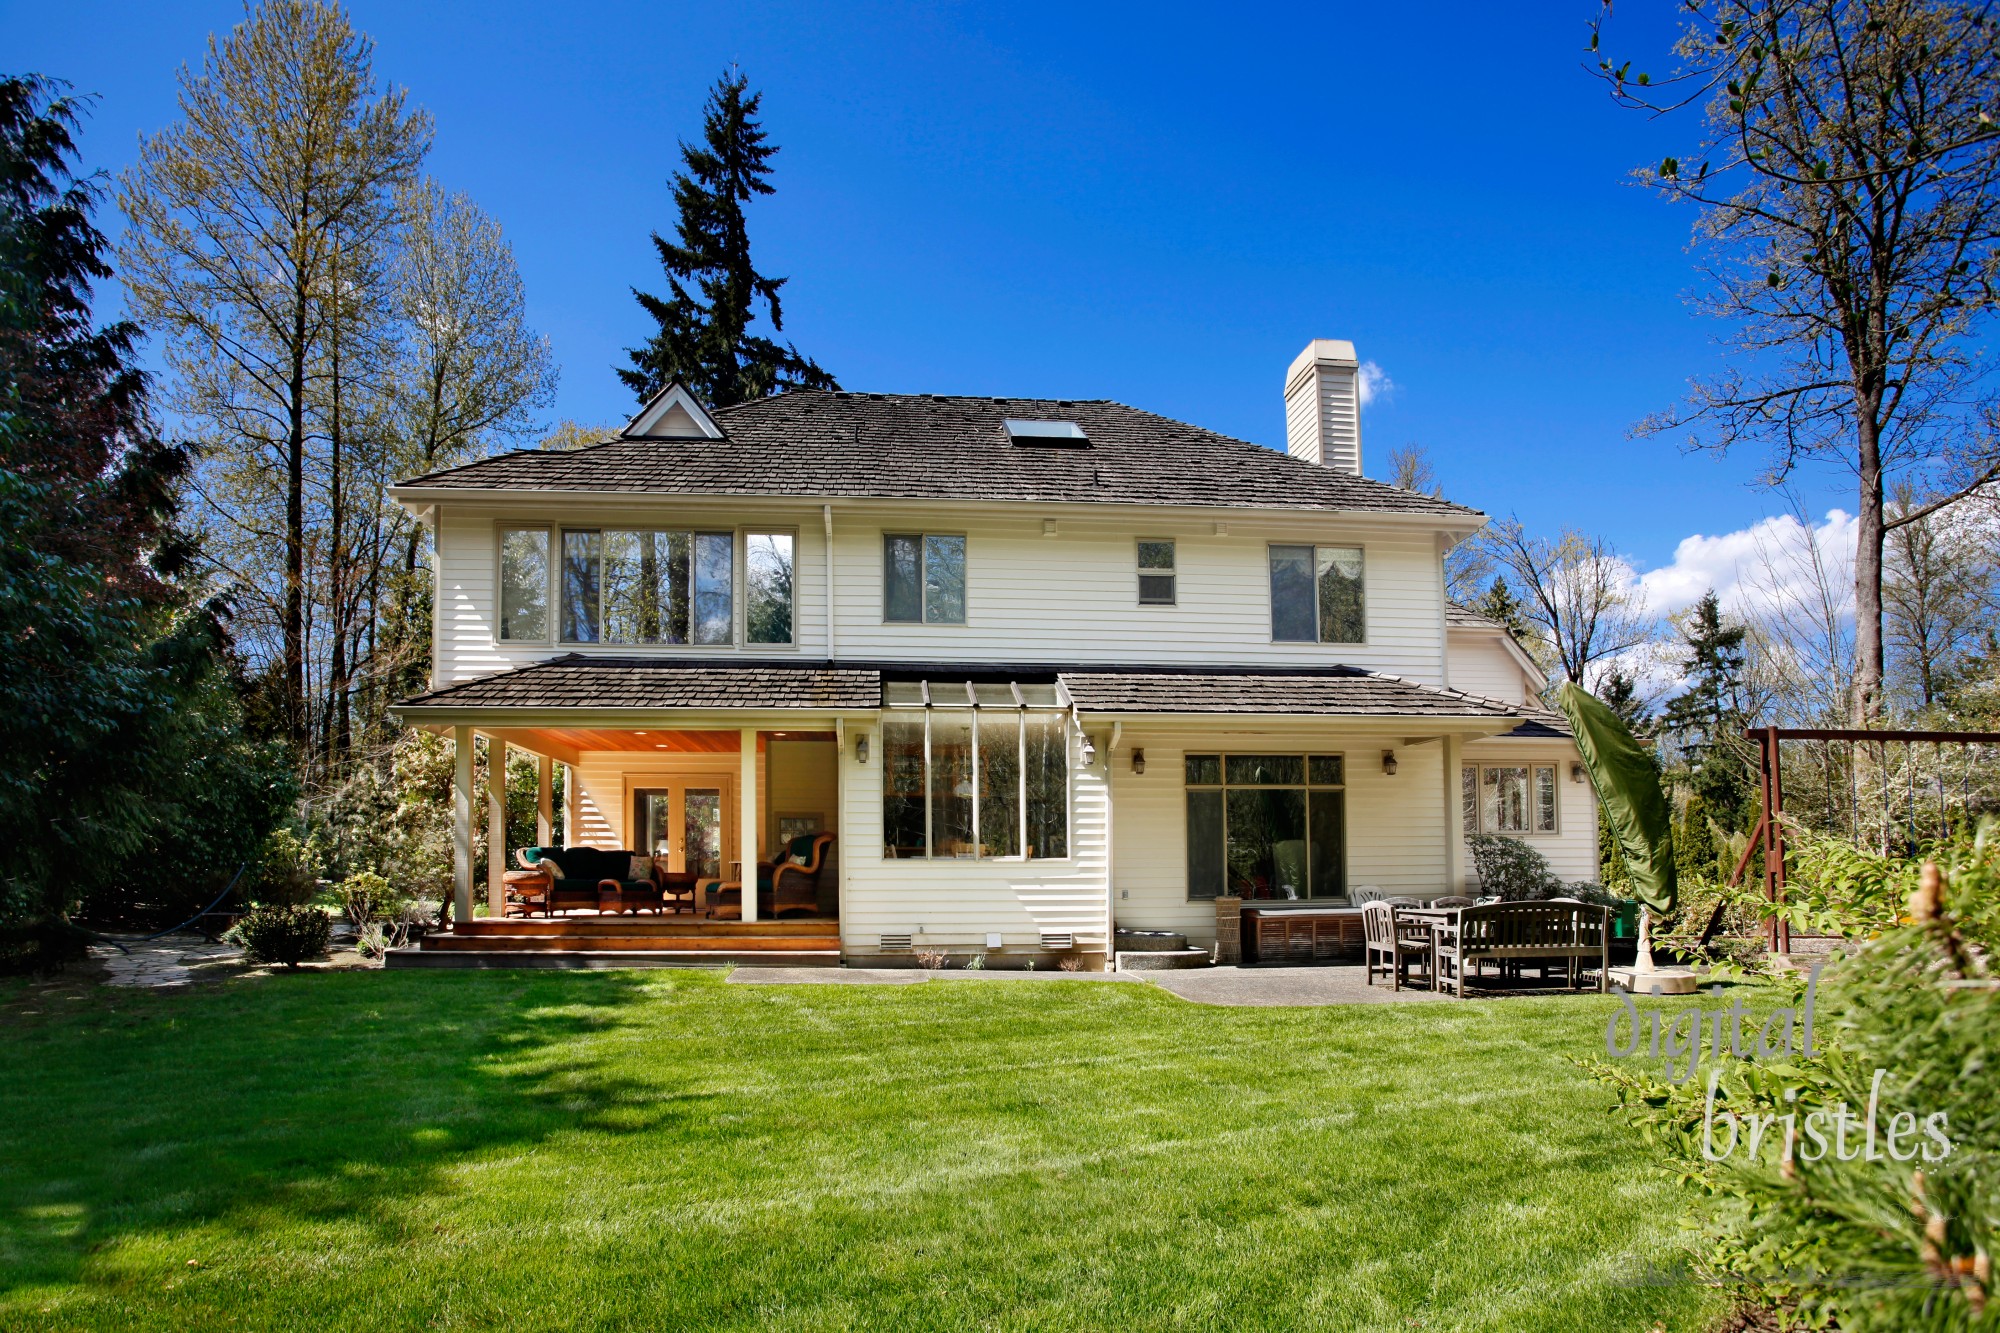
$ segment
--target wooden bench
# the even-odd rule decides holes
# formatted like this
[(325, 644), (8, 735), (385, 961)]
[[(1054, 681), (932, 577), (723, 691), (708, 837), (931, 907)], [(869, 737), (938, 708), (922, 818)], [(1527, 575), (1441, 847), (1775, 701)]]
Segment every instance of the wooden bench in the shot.
[(1583, 966), (1594, 965), (1598, 970), (1598, 991), (1607, 989), (1609, 909), (1601, 905), (1560, 901), (1501, 902), (1455, 910), (1452, 920), (1438, 928), (1435, 947), (1440, 979), (1449, 972), (1454, 978), (1456, 995), (1463, 999), (1467, 967), (1481, 963), (1564, 962), (1571, 990), (1578, 987)]

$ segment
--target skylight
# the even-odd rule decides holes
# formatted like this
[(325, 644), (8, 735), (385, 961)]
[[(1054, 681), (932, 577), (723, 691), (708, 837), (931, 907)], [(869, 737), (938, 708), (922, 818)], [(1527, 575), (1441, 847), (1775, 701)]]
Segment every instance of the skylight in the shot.
[(1017, 444), (1072, 446), (1087, 446), (1090, 441), (1083, 430), (1074, 422), (1059, 420), (1005, 419), (1004, 424), (1010, 441)]

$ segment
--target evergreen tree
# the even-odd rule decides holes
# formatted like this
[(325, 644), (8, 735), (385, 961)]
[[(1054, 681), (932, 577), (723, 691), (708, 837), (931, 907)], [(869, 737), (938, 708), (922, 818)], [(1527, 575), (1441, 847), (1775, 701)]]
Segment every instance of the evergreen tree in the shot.
[(1746, 627), (1724, 623), (1716, 593), (1710, 589), (1683, 620), (1680, 629), (1685, 655), (1679, 663), (1688, 685), (1685, 692), (1668, 702), (1661, 715), (1661, 729), (1676, 741), (1687, 758), (1693, 790), (1724, 827), (1733, 827), (1750, 786), (1740, 735), (1747, 722), (1744, 685)]
[[(92, 326), (91, 284), (108, 276), (103, 237), (91, 222), (97, 187), (72, 172), (77, 107), (48, 80), (0, 78), (0, 620), (7, 637), (0, 669), (0, 821), (9, 831), (12, 851), (0, 873), (0, 969), (54, 964), (78, 952), (83, 938), (66, 919), (87, 892), (150, 890), (164, 878), (194, 885), (223, 844), (255, 845), (288, 797), (278, 757), (243, 742), (234, 698), (222, 683), (221, 630), (214, 609), (181, 607), (170, 577), (186, 558), (172, 530), (174, 484), (186, 455), (151, 430), (132, 325)], [(157, 874), (162, 863), (182, 867), (171, 877)]]
[(770, 158), (778, 151), (757, 119), (762, 93), (749, 93), (747, 76), (735, 71), (720, 77), (705, 106), (702, 144), (680, 144), (683, 166), (672, 181), (678, 217), (676, 242), (654, 233), (652, 239), (669, 282), (670, 296), (663, 298), (633, 289), (637, 301), (658, 324), (658, 331), (640, 348), (628, 349), (632, 367), (617, 372), (642, 402), (676, 378), (711, 407), (728, 406), (788, 389), (838, 389), (834, 377), (795, 348), (751, 331), (757, 300), (764, 302), (772, 332), (783, 331), (779, 292), (786, 280), (758, 273), (752, 261), (744, 205), (757, 195), (772, 194)]
[(1606, 673), (1596, 693), (1598, 698), (1636, 734), (1643, 735), (1647, 728), (1649, 710), (1644, 700), (1639, 696), (1636, 677), (1616, 667), (1612, 667)]
[(1528, 623), (1523, 605), (1508, 584), (1504, 576), (1495, 576), (1486, 593), (1471, 605), (1470, 609), (1478, 614), (1505, 626), (1516, 641), (1525, 645), (1532, 641), (1533, 633)]

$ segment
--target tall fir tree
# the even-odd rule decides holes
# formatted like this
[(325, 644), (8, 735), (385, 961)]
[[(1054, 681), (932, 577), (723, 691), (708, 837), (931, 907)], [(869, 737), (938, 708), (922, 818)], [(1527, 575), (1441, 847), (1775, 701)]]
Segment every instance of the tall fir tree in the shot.
[(1687, 758), (1693, 791), (1725, 827), (1733, 827), (1750, 787), (1740, 734), (1747, 722), (1744, 679), (1747, 627), (1725, 623), (1715, 591), (1711, 589), (1701, 598), (1679, 626), (1685, 655), (1679, 662), (1688, 689), (1667, 703), (1661, 714), (1660, 729), (1677, 742)]
[(683, 167), (672, 180), (678, 218), (675, 242), (655, 233), (651, 236), (669, 283), (670, 296), (662, 298), (634, 289), (635, 298), (659, 327), (641, 348), (628, 349), (632, 367), (617, 372), (642, 402), (676, 379), (713, 407), (727, 406), (790, 389), (838, 389), (835, 378), (794, 346), (752, 331), (756, 302), (763, 301), (772, 333), (783, 332), (780, 290), (787, 280), (759, 273), (753, 264), (744, 207), (755, 196), (772, 194), (770, 159), (778, 152), (758, 119), (762, 93), (750, 93), (746, 75), (734, 70), (720, 77), (705, 107), (702, 143), (680, 145)]

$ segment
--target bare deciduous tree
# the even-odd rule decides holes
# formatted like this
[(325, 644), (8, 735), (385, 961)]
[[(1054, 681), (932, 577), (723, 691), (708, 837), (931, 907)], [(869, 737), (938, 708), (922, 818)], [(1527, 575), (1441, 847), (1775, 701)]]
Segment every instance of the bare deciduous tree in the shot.
[(1482, 543), (1522, 600), (1522, 611), (1560, 677), (1589, 687), (1598, 665), (1642, 647), (1652, 638), (1654, 627), (1628, 565), (1601, 539), (1569, 529), (1553, 540), (1529, 535), (1517, 519), (1506, 519), (1489, 526)]
[[(1884, 604), (1892, 681), (1900, 677), (1915, 706), (1928, 710), (1938, 704), (1944, 681), (1967, 656), (1978, 652), (1995, 611), (1996, 561), (1996, 529), (1984, 507), (1961, 505), (1929, 510), (1914, 520), (1892, 526), (1888, 538), (1884, 577)], [(1906, 483), (1894, 492), (1889, 511), (1892, 517), (1926, 508), (1924, 500)]]
[[(1455, 604), (1470, 605), (1481, 597), (1494, 571), (1494, 563), (1482, 542), (1476, 538), (1458, 542), (1444, 555), (1444, 573), (1447, 599)], [(1415, 442), (1391, 448), (1388, 457), (1390, 472), (1389, 483), (1401, 489), (1437, 497), (1443, 497), (1443, 489), (1425, 447)]]
[[(1781, 483), (1806, 461), (1829, 461), (1852, 470), (1857, 481), (1859, 538), (1854, 564), (1855, 650), (1849, 716), (1863, 726), (1881, 715), (1884, 672), (1882, 585), (1886, 534), (2000, 476), (2000, 456), (1981, 410), (1988, 372), (1971, 341), (1995, 308), (1996, 239), (2000, 239), (2000, 145), (1992, 115), (2000, 100), (2000, 31), (1985, 4), (1951, 0), (1712, 0), (1685, 5), (1678, 69), (1657, 80), (1607, 58), (1598, 67), (1619, 103), (1657, 115), (1700, 104), (1706, 129), (1687, 160), (1668, 158), (1640, 177), (1667, 197), (1701, 209), (1695, 237), (1708, 287), (1699, 305), (1732, 325), (1729, 368), (1696, 384), (1685, 408), (1653, 418), (1641, 430), (1685, 430), (1691, 447), (1723, 451), (1746, 443), (1767, 449), (1770, 480)], [(1927, 472), (1940, 483), (1928, 505), (1890, 516), (1884, 499), (1896, 476)], [(1611, 5), (1606, 3), (1591, 37), (1597, 51)]]

